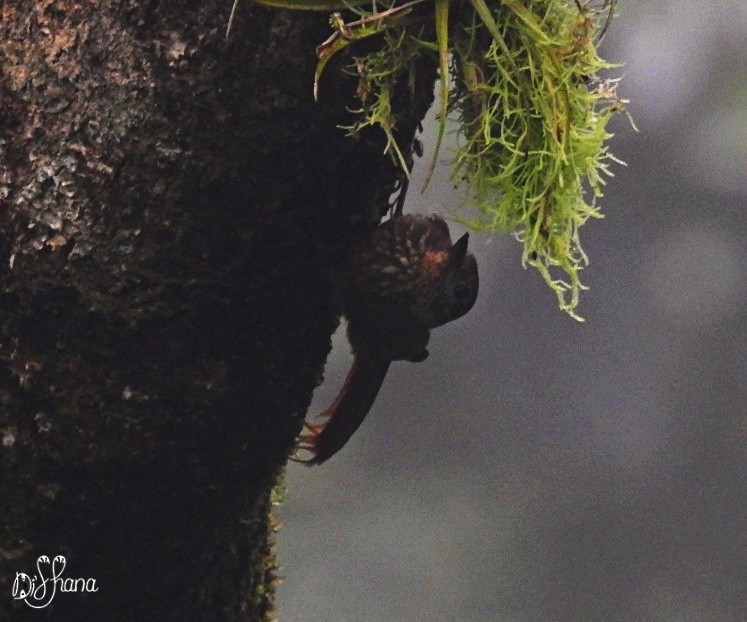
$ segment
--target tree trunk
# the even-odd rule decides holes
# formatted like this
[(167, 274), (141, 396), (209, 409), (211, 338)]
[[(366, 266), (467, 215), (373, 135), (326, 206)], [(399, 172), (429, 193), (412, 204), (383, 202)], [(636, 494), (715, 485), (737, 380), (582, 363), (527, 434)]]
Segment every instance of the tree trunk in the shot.
[[(337, 289), (354, 236), (376, 225), (401, 175), (383, 149), (385, 142), (377, 130), (351, 141), (338, 126), (348, 124), (357, 81), (332, 62), (322, 83), (320, 104), (312, 101), (314, 47), (328, 35), (327, 16), (267, 10), (242, 1), (230, 38), (224, 36), (231, 0), (103, 0), (3, 0), (0, 16), (0, 453), (3, 528), (0, 550), (0, 619), (79, 620), (263, 620), (271, 616), (274, 573), (270, 494), (300, 427), (321, 372), (339, 312)], [(40, 612), (10, 595), (17, 572), (34, 576), (40, 555), (66, 557), (63, 578), (95, 578), (96, 593), (59, 593)], [(398, 140), (406, 150), (432, 97), (433, 59), (424, 59), (413, 89), (404, 85), (395, 104), (402, 113)]]

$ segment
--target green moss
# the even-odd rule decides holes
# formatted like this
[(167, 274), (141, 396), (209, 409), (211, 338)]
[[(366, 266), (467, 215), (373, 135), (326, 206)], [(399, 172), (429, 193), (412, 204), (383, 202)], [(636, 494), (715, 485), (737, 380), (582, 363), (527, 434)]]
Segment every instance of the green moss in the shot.
[[(396, 140), (397, 116), (391, 105), (392, 95), (403, 80), (410, 81), (415, 58), (422, 53), (440, 57), (444, 85), (454, 78), (451, 90), (442, 89), (441, 111), (447, 110), (458, 122), (459, 141), (453, 168), (454, 179), (466, 185), (479, 217), (461, 219), (475, 229), (512, 233), (523, 246), (522, 262), (536, 268), (556, 294), (560, 307), (575, 318), (583, 285), (579, 274), (588, 261), (580, 243), (579, 228), (590, 218), (601, 218), (598, 202), (613, 156), (609, 153), (607, 124), (614, 115), (625, 110), (624, 103), (616, 94), (617, 80), (602, 80), (599, 73), (614, 67), (599, 56), (596, 42), (615, 4), (598, 7), (565, 0), (538, 0), (528, 4), (513, 0), (485, 4), (483, 0), (451, 1), (450, 14), (438, 0), (435, 29), (432, 14), (417, 11), (412, 2), (397, 10), (396, 17), (380, 17), (387, 11), (371, 12), (356, 9), (360, 19), (345, 25), (337, 14), (332, 21), (338, 35), (321, 47), (319, 74), (330, 56), (359, 39), (383, 32), (378, 49), (356, 58), (352, 69), (360, 76), (359, 97), (362, 103), (359, 120), (348, 129), (354, 135), (365, 126), (378, 125), (388, 136), (387, 151), (406, 169), (408, 158)], [(444, 45), (450, 54), (450, 68), (444, 70)], [(439, 138), (446, 118), (442, 113)]]
[[(515, 0), (504, 0), (502, 9), (495, 12), (505, 46), (495, 37), (485, 35), (486, 24), (474, 22), (464, 28), (464, 37), (455, 42), (455, 64), (462, 86), (453, 106), (460, 112), (461, 143), (457, 154), (455, 172), (472, 187), (474, 203), (484, 217), (470, 223), (479, 228), (513, 232), (523, 245), (522, 261), (536, 267), (558, 297), (560, 307), (578, 319), (575, 312), (583, 286), (579, 274), (587, 260), (580, 243), (579, 229), (588, 219), (601, 217), (598, 205), (611, 156), (605, 143), (612, 136), (605, 129), (610, 118), (623, 107), (615, 92), (616, 82), (599, 80), (598, 73), (613, 66), (599, 58), (593, 40), (599, 22), (593, 13), (581, 11), (572, 3), (555, 0), (533, 2), (531, 11)], [(559, 267), (560, 279), (553, 273)]]
[(276, 508), (280, 506), (285, 502), (285, 498), (287, 491), (287, 485), (285, 479), (285, 469), (283, 468), (278, 470), (276, 482), (271, 491), (270, 496), (271, 507)]
[(275, 597), (276, 588), (283, 580), (278, 574), (279, 566), (274, 550), (276, 544), (274, 536), (281, 526), (275, 509), (281, 504), (285, 493), (284, 470), (279, 468), (275, 483), (271, 490), (242, 521), (249, 531), (249, 542), (260, 543), (251, 549), (248, 564), (247, 586), (253, 589), (246, 594), (246, 606), (249, 611), (255, 612), (258, 618), (269, 622), (276, 620)]
[(397, 31), (384, 33), (384, 44), (382, 48), (356, 60), (354, 68), (360, 79), (357, 93), (362, 105), (358, 111), (359, 118), (354, 124), (346, 128), (352, 137), (368, 126), (379, 126), (385, 133), (388, 140), (384, 152), (389, 154), (409, 173), (408, 159), (398, 145), (395, 135), (398, 119), (392, 107), (392, 100), (396, 87), (405, 79), (409, 84), (414, 81), (415, 62), (422, 49), (422, 43), (411, 36), (402, 28)]

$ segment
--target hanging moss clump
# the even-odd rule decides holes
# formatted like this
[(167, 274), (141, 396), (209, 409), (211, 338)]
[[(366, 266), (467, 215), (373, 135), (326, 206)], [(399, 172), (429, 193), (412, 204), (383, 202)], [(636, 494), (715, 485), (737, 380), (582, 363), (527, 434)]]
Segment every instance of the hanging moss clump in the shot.
[[(390, 102), (397, 86), (412, 80), (416, 60), (422, 53), (435, 56), (440, 69), (439, 124), (436, 147), (427, 178), (432, 173), (448, 116), (457, 121), (459, 140), (453, 164), (453, 179), (468, 189), (468, 197), (480, 216), (460, 219), (475, 229), (512, 233), (523, 246), (522, 263), (536, 268), (557, 296), (560, 308), (575, 318), (583, 285), (579, 274), (588, 261), (580, 243), (579, 228), (590, 218), (602, 217), (598, 203), (613, 157), (607, 145), (611, 135), (606, 128), (613, 115), (625, 111), (625, 102), (616, 95), (618, 80), (601, 78), (602, 73), (617, 66), (602, 59), (597, 48), (614, 12), (615, 2), (585, 3), (579, 0), (413, 0), (363, 8), (371, 0), (256, 0), (260, 3), (299, 9), (327, 10), (348, 8), (357, 18), (346, 23), (339, 12), (330, 17), (334, 34), (317, 48), (319, 59), (314, 87), (331, 56), (351, 46), (354, 62), (350, 69), (360, 77), (358, 96), (361, 102), (358, 120), (347, 129), (353, 136), (370, 124), (380, 127), (388, 138), (386, 149), (407, 171), (411, 153), (397, 143), (397, 115)], [(373, 50), (355, 57), (355, 41), (376, 37)]]

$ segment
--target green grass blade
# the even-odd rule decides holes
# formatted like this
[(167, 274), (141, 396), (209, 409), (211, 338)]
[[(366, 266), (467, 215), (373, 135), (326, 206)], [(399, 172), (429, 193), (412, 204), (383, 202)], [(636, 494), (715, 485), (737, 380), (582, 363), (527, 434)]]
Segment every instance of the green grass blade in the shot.
[(449, 91), (449, 50), (448, 46), (449, 14), (449, 0), (435, 0), (435, 16), (436, 36), (438, 48), (440, 81), (439, 117), (439, 123), (435, 148), (421, 191), (426, 189), (432, 177), (440, 150), (445, 128), (448, 111)]

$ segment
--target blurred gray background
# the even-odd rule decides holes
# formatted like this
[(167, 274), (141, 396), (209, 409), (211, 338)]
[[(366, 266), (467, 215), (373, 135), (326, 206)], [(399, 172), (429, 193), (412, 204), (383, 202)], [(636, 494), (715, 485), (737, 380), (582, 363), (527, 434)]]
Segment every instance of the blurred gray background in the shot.
[[(629, 166), (616, 166), (602, 203), (606, 218), (586, 224), (581, 235), (591, 263), (582, 276), (589, 287), (579, 310), (588, 320), (581, 325), (563, 314), (537, 272), (520, 268), (520, 246), (510, 236), (474, 234), (470, 240), (481, 268), (481, 295), (468, 316), (433, 332), (429, 360), (420, 364), (395, 363), (367, 420), (343, 451), (319, 469), (290, 464), (278, 542), (284, 582), (278, 593), (279, 616), (284, 622), (481, 621), (514, 622), (739, 622), (747, 619), (747, 181), (747, 2), (652, 2), (622, 0), (602, 51), (608, 59), (626, 62), (620, 94), (633, 100), (629, 107), (642, 133), (636, 135), (621, 117), (614, 124), (613, 152)], [(422, 198), (412, 183), (406, 210), (451, 214), (462, 201), (445, 168)], [(317, 390), (309, 416), (322, 410), (338, 391), (351, 357), (343, 334), (337, 334), (324, 385)], [(420, 177), (428, 156), (419, 162)]]

